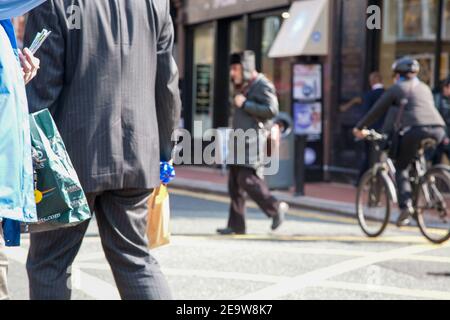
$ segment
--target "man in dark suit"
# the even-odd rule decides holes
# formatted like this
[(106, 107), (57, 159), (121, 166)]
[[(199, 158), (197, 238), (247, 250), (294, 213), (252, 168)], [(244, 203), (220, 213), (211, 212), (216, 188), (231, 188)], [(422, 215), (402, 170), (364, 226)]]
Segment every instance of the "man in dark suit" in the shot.
[[(371, 110), (372, 108), (380, 98), (384, 94), (385, 90), (383, 83), (383, 79), (382, 75), (378, 72), (372, 72), (369, 76), (370, 90), (364, 93), (362, 97), (357, 97), (349, 101), (348, 103), (341, 106), (341, 112), (347, 112), (351, 108), (356, 105), (360, 105), (362, 109), (363, 116), (367, 115)], [(371, 166), (375, 162), (379, 156), (375, 150), (370, 142), (364, 141), (364, 149), (363, 160), (360, 167), (359, 172), (358, 179), (357, 184), (362, 177)], [(379, 131), (382, 129), (384, 121), (384, 117), (381, 118), (370, 128)]]
[[(49, 108), (61, 133), (97, 220), (103, 247), (122, 299), (171, 299), (170, 290), (157, 262), (149, 253), (146, 233), (148, 200), (152, 190), (160, 184), (159, 171), (160, 160), (169, 161), (172, 151), (171, 134), (180, 119), (180, 103), (177, 68), (172, 56), (173, 40), (173, 25), (170, 15), (169, 0), (115, 1), (95, 0), (50, 0), (30, 14), (27, 24), (25, 44), (29, 44), (32, 36), (44, 28), (51, 30), (52, 34), (37, 55), (47, 67), (27, 90), (31, 111)], [(70, 277), (69, 269), (79, 250), (88, 225), (87, 223), (69, 229), (31, 235), (31, 245), (27, 265), (30, 283), (31, 299), (70, 299), (72, 293), (67, 284)]]

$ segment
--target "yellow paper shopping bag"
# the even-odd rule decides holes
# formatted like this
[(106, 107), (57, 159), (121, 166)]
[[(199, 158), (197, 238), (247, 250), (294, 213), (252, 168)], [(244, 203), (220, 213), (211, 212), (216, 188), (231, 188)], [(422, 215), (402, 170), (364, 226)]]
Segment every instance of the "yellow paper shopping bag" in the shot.
[(151, 196), (149, 200), (149, 207), (148, 226), (147, 231), (149, 242), (149, 248), (154, 249), (160, 247), (164, 245), (169, 244), (170, 240), (170, 232), (169, 228), (170, 218), (170, 208), (169, 195), (168, 191), (167, 186), (162, 185), (155, 189)]

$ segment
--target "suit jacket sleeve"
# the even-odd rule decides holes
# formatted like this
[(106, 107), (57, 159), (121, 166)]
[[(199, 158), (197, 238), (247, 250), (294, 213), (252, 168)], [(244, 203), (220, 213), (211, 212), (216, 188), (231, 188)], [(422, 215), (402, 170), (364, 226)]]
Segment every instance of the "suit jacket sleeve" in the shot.
[(62, 90), (64, 80), (65, 50), (65, 43), (58, 15), (58, 10), (53, 0), (46, 2), (39, 7), (30, 12), (26, 26), (24, 42), (25, 47), (29, 47), (34, 39), (35, 35), (44, 28), (52, 32), (52, 33), (35, 55), (41, 60), (41, 70), (27, 87), (27, 94), (30, 112), (35, 112), (47, 108), (51, 108), (57, 100)]
[(396, 104), (397, 98), (396, 87), (392, 87), (384, 93), (371, 109), (369, 113), (357, 124), (356, 128), (363, 129), (371, 126), (384, 115), (386, 114), (390, 107)]
[(156, 108), (159, 131), (160, 151), (161, 161), (169, 161), (172, 157), (172, 152), (174, 145), (171, 138), (173, 132), (179, 124), (181, 108), (181, 102), (179, 88), (179, 78), (178, 69), (172, 54), (174, 38), (174, 29), (170, 14), (170, 5), (169, 1), (165, 1), (161, 19), (161, 26), (159, 32), (157, 48), (157, 64), (156, 87)]

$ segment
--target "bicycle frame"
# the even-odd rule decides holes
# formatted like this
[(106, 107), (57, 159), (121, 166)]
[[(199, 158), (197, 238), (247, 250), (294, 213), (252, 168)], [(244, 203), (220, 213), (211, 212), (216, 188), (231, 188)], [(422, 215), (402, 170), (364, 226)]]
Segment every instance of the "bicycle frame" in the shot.
[[(371, 168), (372, 172), (372, 176), (380, 175), (382, 179), (386, 182), (386, 186), (387, 186), (390, 199), (391, 203), (398, 204), (398, 198), (396, 185), (395, 181), (396, 169), (394, 164), (392, 160), (388, 157), (386, 152), (382, 152), (381, 156), (381, 160), (377, 163)], [(376, 141), (372, 141), (374, 144), (377, 151), (381, 151), (380, 145)]]

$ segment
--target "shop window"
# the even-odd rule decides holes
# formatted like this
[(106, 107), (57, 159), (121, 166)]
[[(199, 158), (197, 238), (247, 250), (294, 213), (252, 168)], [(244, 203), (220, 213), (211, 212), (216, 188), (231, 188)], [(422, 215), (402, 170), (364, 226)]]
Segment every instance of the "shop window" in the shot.
[(194, 51), (193, 86), (193, 103), (194, 121), (201, 121), (204, 130), (212, 128), (213, 113), (214, 75), (214, 28), (213, 24), (207, 24), (197, 27), (194, 31)]
[(245, 35), (246, 33), (245, 24), (243, 20), (237, 20), (230, 23), (230, 53), (239, 52), (245, 50)]
[(263, 19), (262, 22), (261, 62), (262, 66), (262, 71), (275, 85), (279, 99), (281, 111), (289, 113), (291, 112), (291, 64), (290, 59), (286, 58), (280, 59), (273, 59), (268, 57), (269, 52), (274, 41), (281, 27), (282, 21), (282, 16), (271, 16)]
[[(380, 70), (383, 76), (386, 85), (392, 85), (392, 75), (391, 68), (392, 64), (397, 58), (408, 55), (419, 60), (422, 70), (420, 76), (421, 80), (434, 87), (435, 72), (434, 68), (435, 64), (435, 49), (438, 11), (439, 0), (384, 0), (383, 5), (384, 21), (383, 32), (380, 50)], [(441, 58), (445, 62), (445, 53)]]
[(443, 45), (442, 49), (443, 52), (441, 56), (441, 66), (440, 79), (446, 78), (449, 74), (450, 62), (449, 64), (450, 46), (450, 0), (444, 0), (444, 5), (443, 20), (444, 18), (443, 25), (442, 35), (443, 41)]
[(447, 40), (450, 40), (450, 0), (445, 0), (445, 4), (444, 6), (445, 10), (443, 15), (444, 20), (443, 27), (443, 38)]
[(384, 27), (384, 37), (386, 41), (401, 41), (434, 40), (436, 37), (438, 0), (385, 0), (384, 3), (385, 20)]

